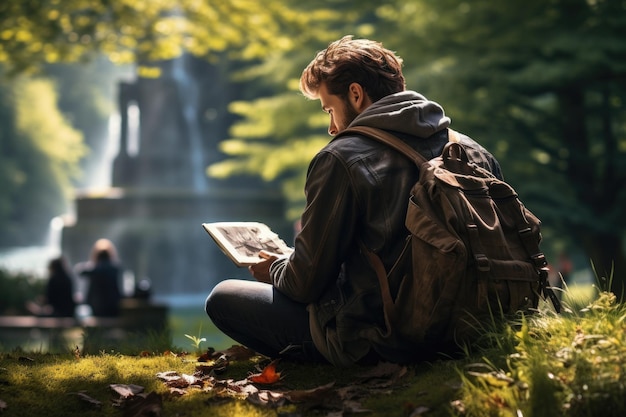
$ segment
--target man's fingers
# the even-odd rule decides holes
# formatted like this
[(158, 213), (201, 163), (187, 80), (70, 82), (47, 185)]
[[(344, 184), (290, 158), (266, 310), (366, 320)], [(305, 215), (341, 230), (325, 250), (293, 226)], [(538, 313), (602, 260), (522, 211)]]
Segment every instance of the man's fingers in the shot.
[(269, 259), (273, 258), (277, 259), (279, 256), (279, 255), (274, 253), (263, 250), (261, 250), (258, 255), (260, 258), (265, 259)]

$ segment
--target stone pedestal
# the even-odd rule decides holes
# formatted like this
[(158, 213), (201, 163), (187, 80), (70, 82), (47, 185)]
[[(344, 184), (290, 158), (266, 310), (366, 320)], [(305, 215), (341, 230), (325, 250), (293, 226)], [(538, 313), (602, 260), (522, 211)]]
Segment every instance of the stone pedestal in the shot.
[(163, 295), (208, 293), (213, 286), (222, 279), (233, 277), (250, 278), (248, 269), (235, 267), (201, 226), (202, 222), (225, 221), (260, 221), (266, 223), (287, 242), (293, 241), (293, 228), (284, 218), (283, 197), (278, 193), (271, 195), (268, 191), (212, 188), (202, 193), (169, 190), (134, 190), (111, 189), (102, 195), (81, 195), (76, 200), (76, 222), (63, 228), (62, 249), (73, 263), (88, 259), (93, 243), (100, 238), (107, 238), (116, 244), (123, 267), (128, 271), (132, 271), (137, 281), (148, 278), (151, 282), (153, 295)]

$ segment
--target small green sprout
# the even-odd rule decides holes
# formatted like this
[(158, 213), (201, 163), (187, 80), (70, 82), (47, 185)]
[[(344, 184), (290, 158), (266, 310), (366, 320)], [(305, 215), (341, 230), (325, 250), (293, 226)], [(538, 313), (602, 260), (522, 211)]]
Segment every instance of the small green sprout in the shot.
[(196, 350), (199, 353), (201, 351), (200, 346), (202, 342), (206, 342), (206, 338), (202, 337), (200, 337), (202, 325), (201, 327), (201, 324), (198, 332), (198, 336), (196, 336), (185, 334), (184, 336), (191, 340), (192, 345)]

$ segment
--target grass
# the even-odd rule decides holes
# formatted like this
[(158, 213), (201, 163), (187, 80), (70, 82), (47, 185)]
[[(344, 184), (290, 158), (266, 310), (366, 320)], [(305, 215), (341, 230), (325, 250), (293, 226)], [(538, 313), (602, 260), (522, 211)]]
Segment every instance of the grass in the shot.
[[(75, 416), (121, 416), (120, 410), (109, 403), (115, 396), (109, 387), (112, 384), (131, 384), (143, 386), (146, 392), (156, 392), (163, 397), (163, 416), (276, 416), (299, 412), (295, 406), (287, 405), (278, 409), (253, 405), (248, 402), (231, 398), (215, 401), (216, 397), (212, 393), (199, 390), (193, 391), (181, 397), (171, 395), (165, 384), (156, 378), (157, 373), (171, 370), (192, 375), (197, 364), (193, 359), (169, 355), (144, 357), (102, 353), (77, 359), (71, 354), (28, 354), (13, 352), (0, 355), (0, 400), (4, 400), (7, 405), (1, 416), (33, 416), (40, 415), (48, 417)], [(363, 407), (377, 411), (368, 415), (393, 416), (406, 416), (406, 410), (421, 404), (429, 405), (433, 410), (440, 408), (439, 413), (429, 415), (448, 415), (448, 401), (458, 387), (458, 376), (450, 362), (443, 362), (438, 366), (423, 365), (410, 370), (412, 384), (403, 383), (394, 390), (382, 390), (363, 402)], [(351, 385), (363, 368), (341, 370), (325, 365), (309, 365), (286, 363), (281, 366), (281, 371), (285, 376), (281, 383), (283, 389), (307, 389), (317, 387), (333, 381), (339, 386), (345, 387)], [(242, 379), (255, 369), (254, 364), (259, 358), (233, 364), (221, 378)], [(83, 393), (103, 404), (99, 408), (82, 400), (76, 393)], [(307, 415), (321, 415), (313, 410)]]
[[(361, 375), (370, 368), (337, 369), (330, 366), (279, 362), (278, 367), (282, 377), (277, 386), (264, 387), (269, 391), (310, 390), (335, 382), (332, 390), (324, 394), (329, 402), (342, 392), (343, 410), (368, 409), (368, 416), (404, 417), (409, 416), (553, 416), (624, 416), (626, 411), (623, 398), (626, 393), (626, 306), (617, 302), (612, 294), (598, 291), (589, 286), (569, 287), (562, 298), (569, 310), (558, 316), (543, 304), (538, 314), (521, 318), (502, 329), (485, 335), (493, 342), (484, 350), (476, 351), (461, 359), (425, 363), (408, 367), (401, 378), (384, 377), (365, 381)], [(325, 416), (332, 412), (317, 404), (312, 408), (288, 402), (279, 406), (255, 405), (230, 392), (217, 390), (217, 385), (202, 389), (187, 389), (183, 396), (174, 395), (166, 384), (155, 376), (160, 372), (173, 371), (179, 374), (193, 375), (200, 365), (192, 342), (185, 334), (208, 339), (205, 348), (220, 340), (210, 335), (209, 321), (193, 312), (181, 313), (176, 333), (184, 347), (175, 354), (158, 350), (145, 350), (131, 355), (109, 350), (79, 356), (71, 351), (55, 354), (13, 351), (0, 354), (0, 415), (5, 416), (140, 416), (113, 406), (111, 402), (115, 397), (110, 384), (135, 384), (159, 395), (162, 402), (161, 416)], [(264, 358), (254, 357), (250, 359), (232, 361), (223, 373), (213, 374), (214, 381), (241, 381), (267, 364)], [(81, 399), (80, 392), (101, 403), (100, 408)], [(222, 338), (222, 348), (231, 342)], [(183, 356), (182, 350), (192, 352)]]
[[(524, 318), (497, 335), (499, 339), (491, 350), (484, 352), (482, 360), (467, 367), (462, 377), (463, 382), (459, 407), (472, 416), (626, 416), (626, 405), (623, 398), (626, 393), (626, 305), (618, 303), (614, 294), (607, 292), (599, 292), (596, 298), (582, 309), (576, 309), (576, 303), (582, 301), (583, 293), (566, 293), (564, 298), (566, 311), (559, 315), (548, 312)], [(477, 367), (478, 372), (469, 370)]]

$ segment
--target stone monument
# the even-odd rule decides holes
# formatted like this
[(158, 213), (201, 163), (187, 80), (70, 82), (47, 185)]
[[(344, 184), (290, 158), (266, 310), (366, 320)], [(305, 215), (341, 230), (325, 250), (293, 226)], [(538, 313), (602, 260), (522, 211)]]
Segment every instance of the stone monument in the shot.
[[(232, 118), (225, 109), (235, 94), (235, 88), (220, 71), (220, 67), (184, 55), (177, 60), (152, 64), (158, 68), (159, 76), (150, 78), (138, 76), (133, 82), (119, 82), (120, 138), (119, 153), (114, 161), (112, 173), (112, 187), (96, 192), (86, 190), (78, 193), (75, 202), (75, 216), (64, 226), (61, 243), (63, 251), (73, 263), (87, 259), (93, 242), (99, 238), (108, 238), (116, 244), (125, 270), (133, 273), (135, 281), (150, 280), (152, 294), (165, 296), (180, 294), (207, 294), (215, 283), (228, 277), (251, 277), (246, 269), (236, 268), (221, 252), (201, 226), (201, 222), (250, 220), (265, 222), (289, 243), (293, 238), (293, 229), (284, 217), (284, 202), (279, 189), (256, 180), (211, 180), (206, 175), (206, 166), (224, 157), (218, 150), (218, 143), (227, 137)], [(129, 107), (135, 105), (139, 111), (138, 147), (134, 154), (129, 153)]]

